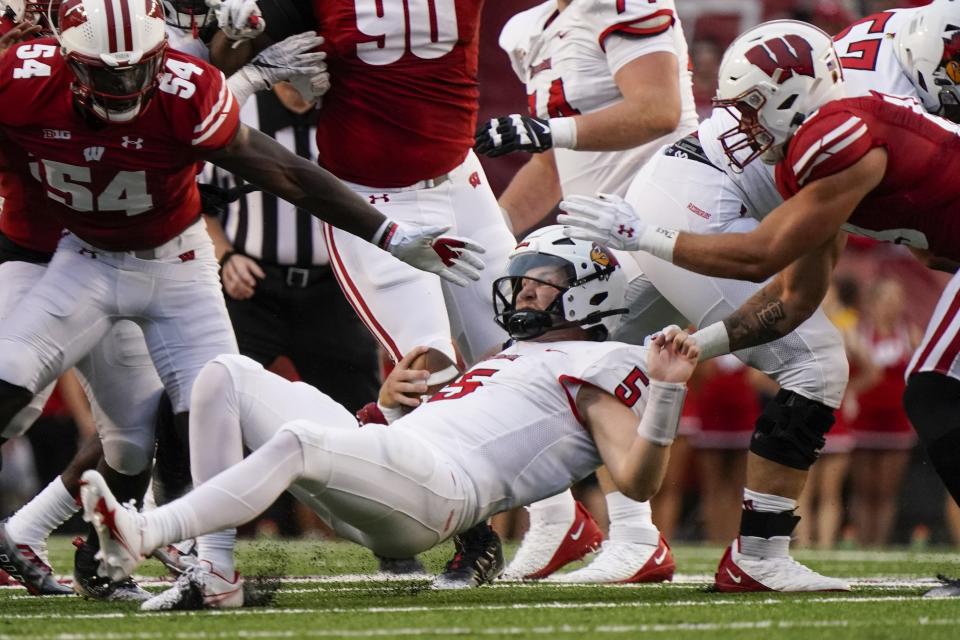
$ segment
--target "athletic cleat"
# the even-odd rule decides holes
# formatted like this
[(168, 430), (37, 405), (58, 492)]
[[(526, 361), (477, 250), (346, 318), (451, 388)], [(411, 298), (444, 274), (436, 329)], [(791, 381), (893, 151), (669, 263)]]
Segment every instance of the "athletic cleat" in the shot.
[(790, 592), (833, 591), (850, 591), (850, 586), (846, 581), (821, 575), (796, 561), (791, 556), (775, 557), (754, 557), (739, 553), (739, 537), (725, 551), (715, 576), (715, 590), (722, 592), (750, 592), (767, 591)]
[[(33, 595), (39, 596), (48, 595), (70, 595), (74, 592), (70, 587), (57, 582), (47, 559), (45, 546), (35, 546), (27, 544), (18, 544), (8, 537), (5, 522), (0, 524), (0, 573), (9, 579), (9, 584), (20, 583)], [(7, 584), (1, 580), (0, 584)]]
[(238, 572), (234, 572), (231, 581), (214, 571), (210, 562), (204, 560), (185, 571), (175, 582), (172, 587), (142, 603), (141, 610), (148, 611), (175, 610), (193, 610), (223, 608), (241, 608), (244, 602), (243, 581)]
[(178, 577), (190, 568), (198, 563), (196, 540), (192, 539), (180, 543), (168, 545), (163, 548), (159, 548), (154, 551), (151, 556), (162, 563), (174, 577)]
[(460, 589), (477, 587), (487, 583), (491, 583), (499, 577), (504, 568), (504, 561), (501, 541), (499, 537), (487, 523), (481, 523), (453, 538), (456, 550), (454, 557), (447, 564), (443, 573), (436, 577), (432, 585), (434, 589)]
[(388, 558), (377, 555), (379, 566), (379, 572), (394, 575), (408, 575), (425, 574), (426, 572), (422, 564), (416, 557), (404, 558)]
[(942, 574), (938, 574), (937, 578), (941, 580), (942, 584), (927, 591), (924, 595), (925, 598), (943, 598), (960, 597), (960, 579), (951, 579)]
[(582, 559), (587, 553), (598, 550), (603, 540), (603, 534), (594, 519), (580, 503), (576, 502), (573, 523), (547, 523), (540, 521), (531, 510), (530, 528), (525, 535), (516, 554), (504, 572), (503, 578), (513, 580), (531, 580), (545, 578), (571, 562)]
[(107, 577), (115, 581), (120, 581), (130, 575), (144, 558), (140, 553), (141, 541), (141, 517), (132, 507), (120, 504), (113, 495), (102, 476), (94, 470), (88, 470), (83, 473), (81, 481), (81, 500), (84, 510), (83, 519), (94, 526), (100, 542), (100, 551), (96, 556), (100, 561), (100, 567), (96, 574)]
[(128, 577), (118, 581), (113, 581), (97, 574), (100, 564), (97, 558), (101, 553), (81, 537), (76, 537), (73, 542), (76, 548), (73, 581), (73, 591), (82, 596), (93, 599), (107, 601), (134, 601), (141, 602), (148, 599), (153, 595), (140, 587), (132, 578)]
[(664, 538), (660, 536), (659, 543), (655, 545), (611, 540), (604, 541), (600, 551), (594, 560), (588, 565), (570, 573), (554, 575), (547, 579), (552, 582), (575, 583), (654, 583), (672, 580), (675, 569), (675, 562), (669, 546)]

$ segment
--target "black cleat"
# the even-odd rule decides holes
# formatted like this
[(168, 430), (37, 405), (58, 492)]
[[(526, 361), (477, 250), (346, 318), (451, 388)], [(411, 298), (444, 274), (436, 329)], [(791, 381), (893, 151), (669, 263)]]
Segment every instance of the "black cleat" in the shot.
[(73, 542), (76, 549), (75, 556), (73, 590), (79, 595), (93, 599), (107, 601), (131, 601), (142, 602), (150, 598), (154, 595), (144, 590), (130, 577), (117, 581), (112, 581), (108, 578), (98, 575), (97, 570), (100, 562), (96, 557), (98, 550), (87, 542), (81, 537), (76, 537)]
[(447, 564), (444, 572), (435, 579), (432, 586), (436, 589), (458, 589), (478, 587), (486, 583), (491, 583), (502, 574), (505, 566), (501, 542), (499, 537), (487, 523), (481, 523), (453, 538), (457, 553)]
[(33, 595), (41, 596), (50, 595), (71, 595), (73, 592), (71, 588), (56, 581), (51, 568), (47, 562), (43, 551), (38, 551), (25, 544), (17, 544), (7, 536), (6, 523), (2, 522), (0, 526), (0, 570), (13, 580), (22, 585)]
[(937, 578), (941, 580), (942, 584), (928, 591), (924, 595), (925, 598), (939, 598), (960, 597), (960, 579), (951, 579), (942, 574), (938, 574)]
[(422, 564), (416, 557), (404, 558), (389, 558), (381, 556), (375, 554), (379, 563), (379, 572), (394, 575), (405, 575), (426, 574), (425, 570)]

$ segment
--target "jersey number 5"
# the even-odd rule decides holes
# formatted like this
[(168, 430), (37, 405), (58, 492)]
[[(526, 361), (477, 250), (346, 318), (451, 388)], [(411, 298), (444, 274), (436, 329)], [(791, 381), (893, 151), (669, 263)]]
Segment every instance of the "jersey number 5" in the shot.
[(369, 65), (382, 66), (397, 62), (408, 50), (420, 59), (436, 59), (452, 51), (458, 39), (458, 29), (455, 0), (355, 0), (355, 9), (358, 31), (371, 39), (357, 44), (357, 57)]
[[(867, 34), (878, 34), (877, 37), (852, 42), (847, 45), (846, 55), (840, 55), (839, 60), (844, 69), (871, 71), (875, 70), (880, 47), (883, 40), (885, 23), (894, 15), (890, 13), (880, 13), (862, 19), (852, 24), (835, 36), (834, 40), (839, 41), (847, 35), (849, 31), (858, 25), (868, 23)], [(838, 51), (839, 54), (845, 53)]]
[(483, 385), (483, 381), (475, 378), (484, 378), (489, 377), (497, 373), (497, 369), (474, 369), (467, 372), (457, 379), (444, 387), (431, 397), (429, 402), (444, 400), (450, 400), (463, 397), (475, 391)]
[(631, 371), (615, 390), (615, 394), (618, 399), (629, 408), (633, 407), (642, 395), (641, 389), (638, 385), (638, 381), (645, 386), (649, 385), (649, 379), (638, 367), (634, 367)]

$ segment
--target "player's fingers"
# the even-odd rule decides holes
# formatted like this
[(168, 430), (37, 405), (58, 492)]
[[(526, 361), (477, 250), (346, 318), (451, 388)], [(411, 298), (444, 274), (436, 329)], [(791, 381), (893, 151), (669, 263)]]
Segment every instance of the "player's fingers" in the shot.
[(669, 325), (659, 332), (664, 335), (667, 340), (673, 340), (677, 334), (683, 330), (677, 325)]
[(557, 216), (557, 224), (566, 225), (582, 229), (588, 229), (596, 231), (600, 230), (594, 220), (589, 218), (584, 218), (577, 214), (562, 213)]
[(415, 346), (402, 357), (396, 364), (394, 370), (395, 372), (399, 370), (410, 370), (409, 368), (412, 362), (422, 355), (426, 353), (430, 350), (430, 347), (424, 346)]
[[(482, 254), (486, 253), (484, 246), (466, 237), (456, 236), (444, 236), (445, 239), (451, 247), (460, 249), (464, 255), (469, 254)], [(481, 261), (478, 268), (483, 268), (483, 264)]]
[(563, 230), (563, 235), (571, 238), (596, 242), (600, 243), (604, 240), (605, 235), (593, 229), (577, 227), (568, 227)]
[(428, 390), (428, 384), (424, 381), (415, 381), (411, 382), (399, 382), (393, 386), (395, 392), (404, 395), (417, 395), (426, 393)]
[[(459, 275), (451, 268), (445, 268), (437, 272), (438, 276), (447, 281), (458, 286), (465, 287), (469, 285), (469, 280)], [(480, 278), (478, 274), (477, 279)]]
[(601, 217), (598, 211), (598, 206), (595, 199), (582, 196), (573, 195), (565, 198), (559, 203), (559, 208), (567, 213), (575, 215), (579, 218), (596, 221)]
[(267, 276), (260, 265), (256, 262), (251, 260), (249, 267), (252, 274), (258, 279), (263, 279)]
[(480, 277), (480, 269), (482, 269), (482, 261), (479, 268), (466, 264), (459, 259), (453, 261), (453, 264), (448, 268), (460, 276), (465, 277), (476, 282)]

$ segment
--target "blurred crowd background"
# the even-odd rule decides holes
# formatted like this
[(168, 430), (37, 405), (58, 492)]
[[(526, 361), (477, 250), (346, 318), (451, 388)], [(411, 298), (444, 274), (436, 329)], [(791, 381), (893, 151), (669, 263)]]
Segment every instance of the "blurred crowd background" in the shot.
[[(798, 542), (806, 546), (860, 548), (890, 545), (960, 544), (960, 516), (914, 443), (916, 439), (902, 409), (903, 371), (948, 276), (925, 269), (902, 247), (852, 238), (841, 260), (826, 304), (828, 313), (844, 334), (851, 364), (851, 384), (822, 458), (813, 469), (801, 503)], [(668, 478), (654, 504), (654, 519), (670, 541), (705, 541), (725, 545), (736, 535), (749, 440), (755, 418), (777, 388), (769, 379), (729, 356), (701, 365), (691, 387), (678, 442), (674, 446)], [(721, 54), (736, 35), (762, 21), (781, 17), (810, 21), (833, 35), (863, 16), (894, 7), (923, 5), (926, 1), (894, 0), (675, 0), (689, 45), (697, 106), (702, 117), (709, 113)], [(0, 517), (4, 517), (28, 500), (63, 469), (80, 442), (96, 434), (77, 381), (70, 373), (62, 379), (43, 416), (25, 437), (5, 444), (3, 469), (0, 473)], [(481, 119), (526, 110), (526, 98), (497, 42), (501, 27), (512, 14), (539, 3), (530, 0), (490, 1), (484, 11), (480, 59)], [(328, 535), (314, 516), (287, 497), (246, 530), (261, 535)], [(494, 160), (484, 159), (486, 172), (497, 194), (527, 158), (521, 153)], [(587, 480), (576, 491), (602, 524), (605, 520), (605, 501), (596, 486)], [(519, 538), (526, 525), (523, 511), (498, 517), (496, 525), (506, 537)], [(296, 379), (298, 374), (290, 361), (282, 357), (272, 366), (278, 373)], [(75, 518), (66, 528), (80, 527)]]

